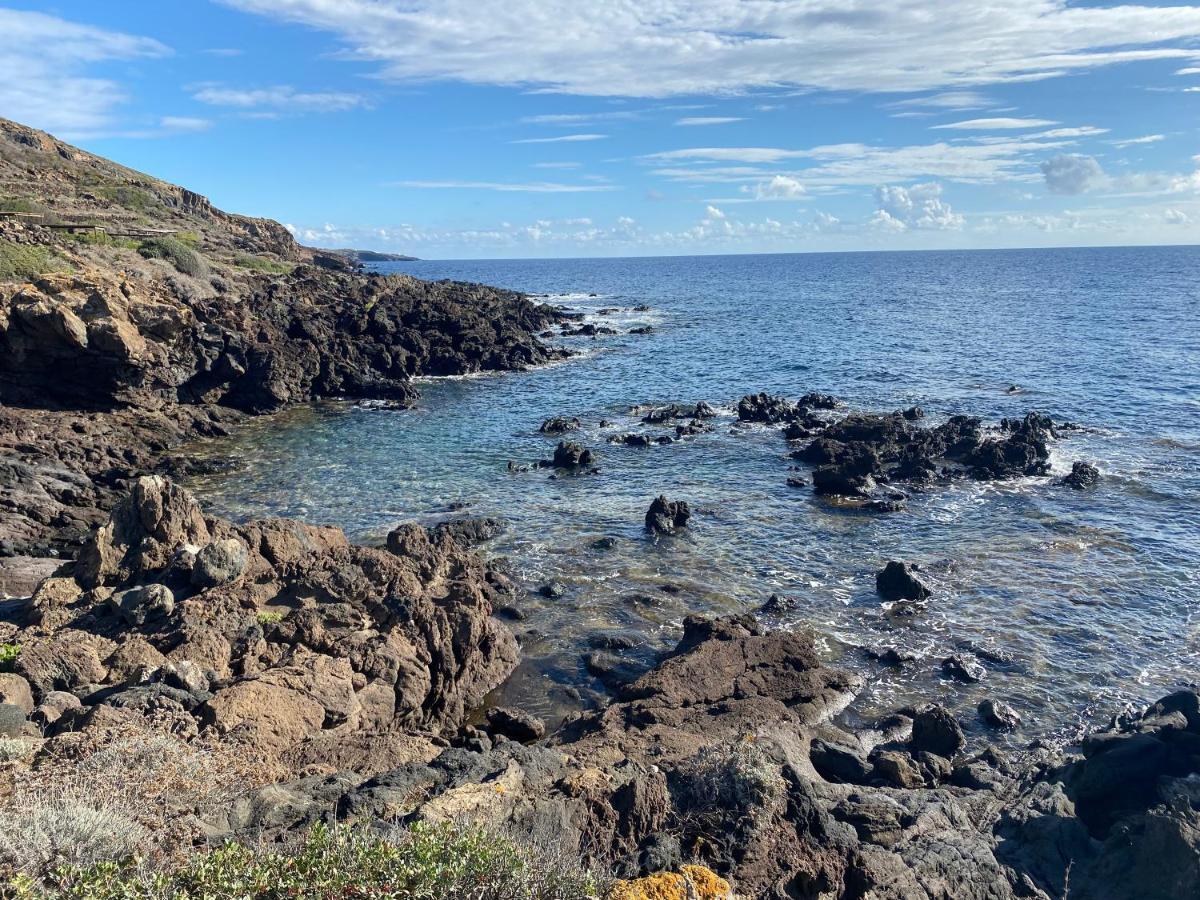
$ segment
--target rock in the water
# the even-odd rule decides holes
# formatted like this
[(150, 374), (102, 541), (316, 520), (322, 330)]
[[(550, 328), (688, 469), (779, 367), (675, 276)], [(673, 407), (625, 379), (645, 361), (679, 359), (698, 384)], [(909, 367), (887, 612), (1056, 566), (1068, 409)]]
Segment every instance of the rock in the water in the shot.
[(663, 494), (652, 502), (645, 516), (645, 526), (648, 531), (657, 534), (670, 534), (680, 528), (686, 527), (691, 515), (690, 507), (686, 501), (670, 501)]
[(486, 715), (489, 729), (493, 734), (500, 734), (522, 743), (538, 740), (545, 735), (545, 725), (539, 718), (521, 710), (501, 707), (489, 709)]
[(1077, 490), (1083, 490), (1093, 486), (1099, 482), (1101, 476), (1097, 467), (1085, 461), (1076, 461), (1072, 467), (1072, 471), (1061, 479), (1059, 483)]
[(965, 683), (976, 683), (982, 681), (986, 676), (987, 671), (981, 663), (974, 659), (961, 654), (953, 654), (943, 659), (941, 666), (943, 673), (949, 677)]
[(196, 555), (191, 577), (192, 584), (201, 588), (210, 588), (235, 581), (243, 572), (248, 560), (247, 547), (235, 537), (212, 542), (202, 548)]
[(965, 744), (965, 736), (961, 727), (952, 714), (939, 705), (931, 704), (918, 710), (913, 718), (911, 744), (912, 750), (921, 750), (951, 759)]
[(591, 467), (595, 461), (595, 456), (591, 450), (578, 443), (570, 441), (559, 442), (555, 450), (552, 462), (553, 467), (567, 469), (575, 469)]
[(989, 698), (980, 702), (978, 709), (981, 719), (990, 727), (1000, 730), (1014, 730), (1020, 727), (1022, 720), (1018, 712), (1009, 704)]
[(919, 565), (896, 561), (890, 561), (876, 574), (876, 591), (887, 601), (904, 600), (924, 600), (931, 596), (932, 591), (918, 575)]
[(556, 416), (543, 421), (539, 429), (541, 433), (552, 435), (559, 435), (581, 428), (581, 421), (576, 417), (570, 417)]

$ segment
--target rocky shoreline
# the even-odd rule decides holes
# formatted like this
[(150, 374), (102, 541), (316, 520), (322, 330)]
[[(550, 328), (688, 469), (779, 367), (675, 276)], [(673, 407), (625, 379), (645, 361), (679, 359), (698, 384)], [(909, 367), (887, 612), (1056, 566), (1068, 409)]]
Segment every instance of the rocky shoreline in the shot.
[(232, 838), (276, 840), (320, 822), (469, 821), (526, 834), (552, 835), (559, 845), (627, 877), (677, 870), (685, 861), (704, 863), (749, 897), (1188, 897), (1200, 883), (1200, 696), (1184, 690), (1144, 710), (1124, 713), (1071, 752), (1036, 746), (1008, 754), (991, 747), (968, 755), (960, 723), (938, 705), (901, 709), (870, 727), (849, 732), (835, 722), (863, 686), (861, 677), (824, 665), (807, 633), (763, 629), (753, 616), (687, 619), (681, 641), (649, 673), (618, 686), (608, 706), (573, 717), (550, 736), (520, 710), (492, 710), (482, 721), (470, 716), (518, 662), (518, 642), (492, 612), (518, 589), (446, 529), (400, 526), (381, 549), (355, 547), (337, 530), (274, 519), (237, 525), (205, 515), (189, 494), (160, 476), (144, 476), (84, 545), (78, 559), (41, 584), (30, 599), (5, 603), (0, 643), (21, 648), (0, 682), (4, 736), (29, 741), (31, 773), (113, 733), (153, 732), (240, 749), (270, 762), (275, 783), (244, 787), (232, 804), (179, 810), (181, 827), (196, 844)]
[[(903, 708), (857, 729), (844, 726), (864, 679), (823, 662), (812, 633), (766, 628), (754, 615), (686, 618), (678, 644), (641, 671), (601, 668), (611, 696), (551, 729), (527, 712), (491, 702), (521, 658), (520, 640), (496, 613), (512, 607), (523, 588), (474, 547), (496, 524), (481, 520), (394, 527), (381, 547), (354, 546), (340, 530), (276, 518), (236, 523), (209, 514), (171, 478), (195, 467), (178, 449), (192, 438), (223, 435), (251, 417), (322, 397), (412, 403), (414, 376), (517, 370), (563, 357), (537, 335), (594, 335), (565, 313), (506, 290), (355, 273), (343, 261), (298, 246), (279, 224), (221, 213), (196, 194), (140, 176), (13, 123), (0, 123), (1, 173), (49, 171), (42, 193), (80, 213), (135, 190), (184, 241), (138, 248), (68, 239), (47, 224), (0, 220), (0, 242), (48, 248), (71, 268), (0, 285), (0, 669), (0, 819), (12, 823), (57, 773), (85, 778), (88, 759), (133, 744), (207, 753), (239, 778), (220, 798), (164, 789), (138, 832), (150, 857), (203, 849), (229, 839), (285, 842), (320, 822), (383, 826), (461, 820), (541, 840), (627, 880), (703, 864), (730, 882), (738, 896), (790, 898), (1098, 898), (1195, 896), (1200, 886), (1200, 695), (1182, 690), (1141, 711), (1124, 711), (1076, 748), (967, 749), (960, 721), (937, 704)], [(790, 399), (752, 393), (735, 405), (739, 428), (778, 428), (784, 441), (780, 477), (833, 503), (887, 516), (901, 512), (910, 493), (958, 480), (1048, 476), (1049, 444), (1070, 427), (1035, 413), (991, 427), (966, 416), (928, 427), (920, 410), (848, 415), (826, 394)], [(704, 436), (716, 410), (700, 402), (637, 410), (640, 421), (672, 442)], [(579, 420), (558, 416), (540, 429), (558, 443), (551, 458), (526, 469), (594, 475), (599, 454), (568, 437)], [(878, 592), (901, 613), (928, 599), (921, 569), (896, 560), (878, 575)], [(687, 497), (657, 497), (645, 514), (646, 529), (663, 541), (692, 526)], [(113, 796), (83, 798), (111, 820), (134, 816)], [(32, 869), (0, 834), (0, 868)], [(1064, 484), (1085, 489), (1098, 473), (1080, 460)], [(631, 449), (661, 442), (642, 429), (611, 440)], [(980, 714), (1002, 729), (1015, 712), (995, 703)], [(972, 659), (945, 660), (949, 676), (971, 678)], [(759, 612), (769, 622), (782, 597)]]

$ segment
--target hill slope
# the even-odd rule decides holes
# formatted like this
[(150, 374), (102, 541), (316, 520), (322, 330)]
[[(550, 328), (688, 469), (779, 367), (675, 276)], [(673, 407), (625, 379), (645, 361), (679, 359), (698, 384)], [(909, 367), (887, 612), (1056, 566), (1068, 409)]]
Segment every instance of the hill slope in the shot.
[(242, 416), (324, 397), (371, 398), (407, 404), (415, 397), (412, 376), (518, 369), (562, 355), (535, 337), (560, 314), (515, 293), (479, 286), (359, 273), (343, 257), (301, 247), (278, 222), (225, 213), (194, 192), (136, 172), (23, 126), (0, 119), (0, 513), (0, 552), (63, 550), (97, 522), (130, 478), (160, 464), (166, 449), (190, 437), (223, 429)]

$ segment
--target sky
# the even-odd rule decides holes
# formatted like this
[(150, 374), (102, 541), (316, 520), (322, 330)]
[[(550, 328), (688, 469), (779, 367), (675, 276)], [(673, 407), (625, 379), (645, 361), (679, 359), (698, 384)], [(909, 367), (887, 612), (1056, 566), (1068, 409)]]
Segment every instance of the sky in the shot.
[(281, 220), (308, 245), (384, 250), (433, 259), (1200, 243), (1200, 5), (1009, 0), (315, 0), (62, 0), (55, 2), (0, 1), (0, 115), (49, 131), (81, 147), (207, 195), (222, 209)]

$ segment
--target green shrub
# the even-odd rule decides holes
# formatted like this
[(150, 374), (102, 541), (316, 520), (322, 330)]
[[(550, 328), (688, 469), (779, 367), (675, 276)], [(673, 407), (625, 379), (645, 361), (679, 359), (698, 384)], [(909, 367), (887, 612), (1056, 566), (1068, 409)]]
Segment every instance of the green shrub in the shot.
[(18, 643), (0, 643), (0, 672), (5, 671), (10, 671), (20, 653), (21, 647)]
[(11, 242), (0, 240), (0, 280), (19, 280), (31, 278), (47, 272), (61, 270), (64, 266), (62, 261), (53, 255), (49, 248), (37, 245), (16, 244)]
[(286, 274), (292, 270), (294, 264), (273, 260), (265, 257), (244, 253), (239, 253), (234, 258), (234, 264), (238, 267), (269, 274)]
[(139, 247), (140, 254), (146, 258), (158, 258), (168, 260), (180, 272), (194, 276), (201, 276), (208, 270), (202, 258), (193, 250), (171, 236), (150, 238), (142, 241)]
[[(93, 900), (209, 900), (368, 897), (426, 900), (467, 897), (477, 900), (582, 900), (604, 894), (602, 881), (582, 867), (479, 828), (454, 825), (422, 823), (382, 836), (360, 828), (315, 826), (297, 846), (257, 850), (234, 843), (191, 858), (173, 871), (151, 872), (131, 862), (106, 862), (87, 867), (59, 867), (52, 896)], [(27, 877), (11, 883), (16, 896), (38, 897), (38, 885)]]
[(143, 213), (160, 205), (157, 199), (148, 191), (135, 187), (124, 185), (101, 184), (93, 188), (93, 193), (98, 197), (109, 201), (124, 208)]
[(86, 231), (72, 233), (67, 236), (80, 243), (92, 246), (107, 246), (129, 249), (139, 249), (141, 245), (139, 241), (131, 238), (115, 237), (102, 230)]

